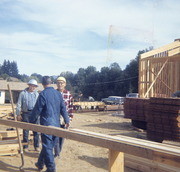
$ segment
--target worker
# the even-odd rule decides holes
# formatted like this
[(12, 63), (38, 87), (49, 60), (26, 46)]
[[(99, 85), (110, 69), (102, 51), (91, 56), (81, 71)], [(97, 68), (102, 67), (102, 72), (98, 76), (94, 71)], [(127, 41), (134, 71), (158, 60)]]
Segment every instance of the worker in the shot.
[[(68, 128), (69, 126), (69, 119), (63, 99), (61, 94), (51, 86), (52, 81), (50, 77), (45, 75), (42, 79), (42, 84), (44, 88), (44, 90), (40, 93), (34, 108), (32, 112), (31, 121), (33, 123), (35, 123), (39, 116), (40, 118), (40, 124), (45, 126), (49, 126), (60, 127), (60, 113), (63, 117), (65, 122), (65, 127)], [(42, 144), (42, 149), (39, 156), (37, 163), (35, 163), (35, 166), (39, 169), (37, 170), (42, 170), (44, 166), (45, 164), (47, 168), (46, 172), (55, 172), (56, 170), (53, 151), (56, 140), (57, 141), (58, 137), (51, 135), (43, 134), (42, 132), (41, 136)]]
[[(66, 79), (63, 77), (58, 77), (57, 80), (57, 90), (61, 93), (66, 106), (66, 109), (68, 113), (70, 120), (72, 120), (73, 116), (73, 112), (72, 114), (73, 108), (73, 98), (71, 94), (68, 90), (65, 89), (66, 85)], [(58, 157), (60, 156), (61, 149), (62, 151), (62, 146), (64, 142), (64, 138), (59, 138), (56, 143), (54, 151), (55, 155), (53, 156)], [(59, 120), (61, 121), (61, 128), (65, 128), (65, 125), (63, 119)]]
[[(31, 112), (34, 107), (35, 104), (37, 100), (39, 94), (38, 93), (36, 89), (38, 86), (37, 82), (35, 79), (31, 79), (27, 84), (28, 84), (28, 88), (27, 88), (20, 93), (17, 104), (16, 110), (17, 120), (19, 121), (28, 122), (28, 123), (30, 122)], [(23, 142), (27, 144), (23, 146), (24, 150), (24, 151), (28, 151), (28, 145), (29, 130), (23, 130)], [(39, 151), (39, 133), (35, 132), (33, 132), (34, 147), (35, 151)], [(38, 120), (35, 122), (38, 123)]]

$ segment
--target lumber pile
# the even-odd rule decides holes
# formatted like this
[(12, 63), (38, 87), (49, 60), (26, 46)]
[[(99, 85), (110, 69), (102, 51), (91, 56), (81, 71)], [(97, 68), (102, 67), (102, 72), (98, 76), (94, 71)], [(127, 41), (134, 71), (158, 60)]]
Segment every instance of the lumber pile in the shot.
[(144, 121), (146, 121), (146, 116), (148, 108), (149, 100), (150, 99), (140, 98), (127, 98), (125, 99), (124, 108), (124, 112), (125, 116), (123, 117), (128, 118), (129, 118), (133, 120)]
[(13, 131), (0, 131), (0, 156), (5, 155), (14, 155), (18, 154), (19, 146), (17, 138), (17, 134), (16, 130), (11, 130)]
[(17, 134), (16, 130), (11, 130), (13, 131), (0, 131), (0, 140), (9, 140), (16, 139), (17, 138)]
[(14, 119), (14, 117), (12, 116), (14, 116), (12, 112), (12, 108), (10, 104), (5, 104), (7, 105), (0, 105), (0, 119)]
[(0, 156), (9, 155), (14, 155), (18, 154), (19, 146), (19, 145), (17, 142), (13, 144), (0, 144)]
[(123, 110), (124, 109), (123, 105), (106, 105), (106, 110), (109, 111), (114, 111)]
[(76, 112), (90, 112), (94, 111), (94, 112), (99, 110), (100, 111), (105, 110), (106, 106), (104, 102), (100, 102), (96, 101), (94, 102), (73, 102), (73, 111)]
[(150, 98), (150, 102), (149, 106), (148, 113), (146, 116), (147, 122), (147, 135), (148, 139), (156, 141), (169, 140), (171, 140), (180, 141), (180, 98)]

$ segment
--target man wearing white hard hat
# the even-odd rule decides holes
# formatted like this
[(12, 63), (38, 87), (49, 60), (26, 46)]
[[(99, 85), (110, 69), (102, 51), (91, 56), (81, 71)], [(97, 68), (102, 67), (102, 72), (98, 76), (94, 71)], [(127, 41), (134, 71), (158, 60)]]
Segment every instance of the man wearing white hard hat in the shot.
[[(37, 81), (35, 79), (31, 79), (27, 84), (28, 84), (28, 87), (20, 93), (17, 104), (16, 113), (18, 122), (19, 121), (28, 122), (29, 124), (30, 120), (31, 112), (33, 109), (39, 95), (36, 89), (38, 86)], [(33, 132), (34, 140), (34, 145), (35, 151), (39, 151), (39, 134), (37, 132)], [(23, 142), (28, 144), (28, 142), (29, 130), (23, 130)], [(24, 150), (28, 150), (28, 145), (25, 145), (23, 146)]]

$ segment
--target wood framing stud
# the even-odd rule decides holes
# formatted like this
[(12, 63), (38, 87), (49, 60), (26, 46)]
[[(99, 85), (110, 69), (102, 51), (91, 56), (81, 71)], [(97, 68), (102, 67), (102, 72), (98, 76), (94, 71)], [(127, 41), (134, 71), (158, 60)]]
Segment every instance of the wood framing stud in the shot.
[(124, 153), (122, 152), (118, 152), (113, 150), (109, 150), (109, 172), (124, 172)]

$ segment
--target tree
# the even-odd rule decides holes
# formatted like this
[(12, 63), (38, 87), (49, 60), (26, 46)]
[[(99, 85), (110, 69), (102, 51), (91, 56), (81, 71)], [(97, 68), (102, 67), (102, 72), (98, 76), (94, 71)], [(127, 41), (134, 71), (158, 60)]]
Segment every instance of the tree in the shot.
[(21, 77), (20, 78), (22, 82), (26, 82), (26, 83), (30, 80), (28, 75), (24, 74), (23, 74), (19, 76)]
[(17, 63), (15, 61), (11, 62), (8, 60), (4, 60), (3, 64), (1, 68), (2, 75), (3, 74), (7, 74), (9, 76), (18, 78), (19, 77)]
[(10, 63), (10, 76), (18, 78), (19, 77), (19, 73), (17, 65), (18, 64), (14, 61)]
[(42, 82), (42, 75), (36, 73), (32, 73), (34, 74), (31, 74), (30, 78), (33, 79), (37, 80), (37, 82)]

